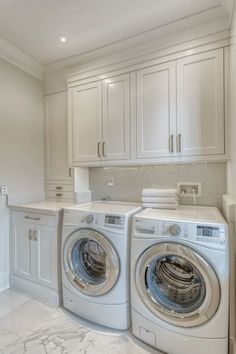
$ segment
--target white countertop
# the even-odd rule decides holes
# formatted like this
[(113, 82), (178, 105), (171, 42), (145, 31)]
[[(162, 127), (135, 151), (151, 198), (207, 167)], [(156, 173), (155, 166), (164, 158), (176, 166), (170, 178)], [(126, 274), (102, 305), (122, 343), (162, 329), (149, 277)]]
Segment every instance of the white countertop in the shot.
[(46, 201), (42, 201), (40, 202), (28, 203), (10, 204), (9, 207), (14, 210), (18, 210), (21, 211), (25, 209), (27, 209), (27, 211), (43, 213), (44, 212), (50, 214), (55, 214), (59, 211), (67, 207), (70, 207), (76, 205), (75, 203), (68, 202), (60, 202)]

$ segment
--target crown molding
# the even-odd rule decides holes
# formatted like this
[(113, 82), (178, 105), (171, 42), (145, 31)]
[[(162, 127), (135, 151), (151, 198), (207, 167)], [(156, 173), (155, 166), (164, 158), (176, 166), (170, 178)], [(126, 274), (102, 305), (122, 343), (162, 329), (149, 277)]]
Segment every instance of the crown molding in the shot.
[(24, 71), (42, 81), (43, 81), (44, 77), (44, 65), (38, 62), (34, 59), (17, 48), (2, 38), (0, 38), (0, 57)]

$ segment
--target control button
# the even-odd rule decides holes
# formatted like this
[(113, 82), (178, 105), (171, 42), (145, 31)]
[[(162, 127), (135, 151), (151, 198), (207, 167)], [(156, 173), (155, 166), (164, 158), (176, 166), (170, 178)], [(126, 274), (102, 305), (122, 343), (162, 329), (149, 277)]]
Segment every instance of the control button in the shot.
[(180, 226), (176, 224), (174, 224), (169, 227), (169, 231), (171, 235), (176, 236), (180, 234), (181, 230)]
[(85, 219), (87, 223), (92, 223), (94, 219), (94, 216), (91, 214), (87, 215), (86, 215)]

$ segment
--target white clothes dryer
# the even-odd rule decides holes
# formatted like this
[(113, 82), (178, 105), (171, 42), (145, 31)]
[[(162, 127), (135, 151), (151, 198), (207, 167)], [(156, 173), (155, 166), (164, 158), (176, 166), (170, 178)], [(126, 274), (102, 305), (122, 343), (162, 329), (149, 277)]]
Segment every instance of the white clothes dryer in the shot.
[(90, 321), (109, 327), (123, 330), (129, 328), (130, 324), (129, 276), (130, 256), (131, 216), (141, 210), (140, 204), (110, 202), (95, 202), (64, 209), (62, 236), (62, 281), (63, 303), (64, 307), (76, 314)]
[(191, 207), (181, 207), (177, 210), (169, 211), (146, 209), (134, 216), (131, 245), (131, 306), (132, 328), (133, 334), (142, 340), (161, 350), (170, 354), (228, 354), (228, 322), (229, 300), (229, 258), (227, 225), (217, 208)]

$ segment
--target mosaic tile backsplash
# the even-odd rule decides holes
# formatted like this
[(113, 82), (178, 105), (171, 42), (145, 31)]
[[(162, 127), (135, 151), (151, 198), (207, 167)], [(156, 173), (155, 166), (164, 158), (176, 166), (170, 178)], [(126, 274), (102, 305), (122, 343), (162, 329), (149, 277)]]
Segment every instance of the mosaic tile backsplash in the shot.
[[(198, 163), (148, 166), (126, 167), (116, 167), (94, 168), (89, 168), (89, 173), (90, 189), (92, 193), (92, 200), (100, 200), (104, 198), (109, 198), (116, 201), (141, 202), (141, 194), (143, 188), (177, 188), (177, 182), (200, 182), (202, 185), (202, 196), (197, 199), (197, 205), (212, 206), (216, 206), (221, 207), (222, 199), (222, 195), (226, 193), (226, 163), (222, 162), (213, 163), (197, 162)], [(193, 205), (193, 197), (179, 197), (180, 204)]]

